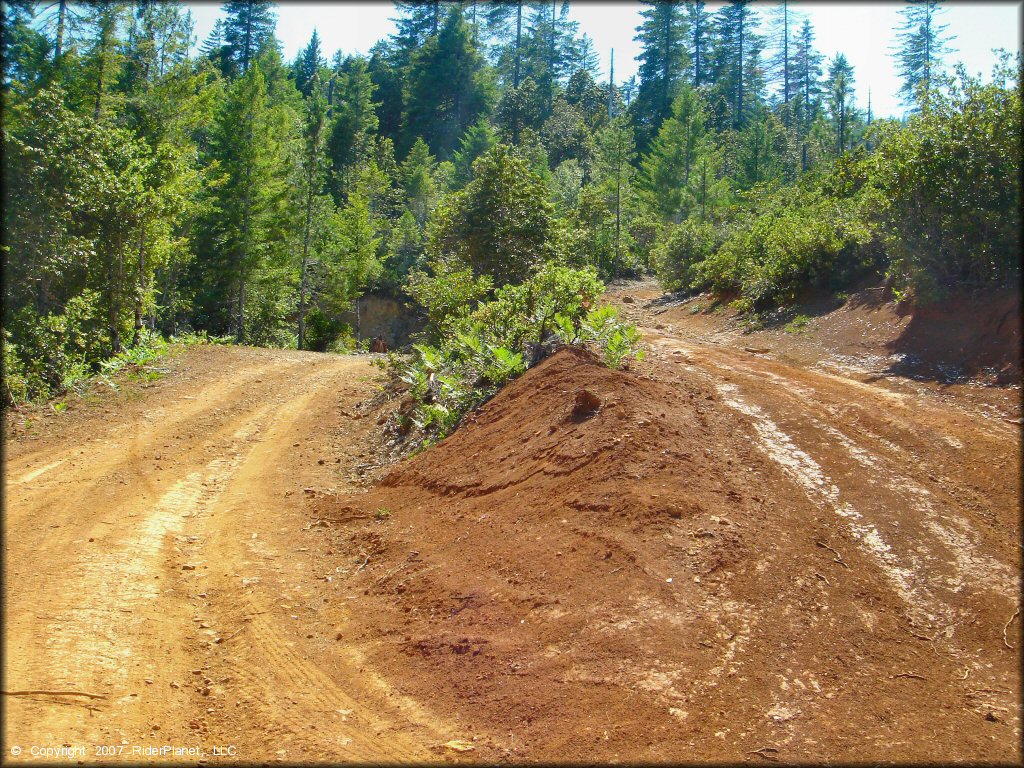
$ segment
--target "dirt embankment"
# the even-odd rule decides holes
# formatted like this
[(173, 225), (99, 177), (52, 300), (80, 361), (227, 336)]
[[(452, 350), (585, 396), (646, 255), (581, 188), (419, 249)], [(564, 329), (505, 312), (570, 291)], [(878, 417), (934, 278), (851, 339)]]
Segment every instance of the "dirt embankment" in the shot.
[[(354, 643), (401, 691), (475, 736), (475, 755), (483, 759), (678, 761), (703, 760), (1017, 760), (1017, 661), (1018, 623), (1001, 632), (1017, 604), (1016, 460), (1012, 430), (967, 429), (968, 419), (928, 408), (917, 418), (891, 395), (863, 384), (777, 365), (707, 351), (652, 332), (652, 358), (635, 373), (608, 371), (578, 352), (561, 351), (508, 387), (445, 442), (395, 469), (370, 493), (321, 502), (320, 514), (334, 516), (336, 547), (361, 565), (352, 585), (362, 591)], [(972, 475), (997, 456), (1002, 467)], [(576, 406), (592, 395), (600, 404), (595, 410)]]

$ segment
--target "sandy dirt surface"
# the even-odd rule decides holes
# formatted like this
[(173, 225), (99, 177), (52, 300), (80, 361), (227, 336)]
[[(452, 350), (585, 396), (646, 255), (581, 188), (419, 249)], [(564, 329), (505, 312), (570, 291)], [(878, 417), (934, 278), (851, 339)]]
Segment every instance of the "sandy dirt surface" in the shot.
[(112, 407), (72, 409), (34, 436), (14, 430), (5, 448), (5, 689), (49, 692), (5, 696), (4, 745), (61, 747), (123, 747), (121, 758), (139, 762), (131, 748), (165, 745), (206, 748), (234, 746), (233, 761), (422, 761), (1020, 762), (1020, 476), (1019, 389), (953, 387), (821, 364), (807, 349), (788, 352), (684, 309), (666, 319), (650, 285), (612, 292), (644, 330), (649, 356), (629, 372), (608, 371), (581, 353), (561, 351), (505, 389), (441, 445), (393, 467), (376, 469), (375, 435), (384, 416), (365, 407), (376, 386), (366, 358), (205, 346), (187, 351), (157, 385)]
[[(345, 488), (347, 471), (357, 463), (362, 423), (344, 416), (346, 408), (370, 395), (374, 371), (366, 359), (238, 348), (190, 348), (166, 378), (140, 396), (63, 415), (34, 439), (17, 433), (5, 446), (5, 690), (54, 692), (4, 696), (4, 748), (21, 747), (20, 760), (32, 760), (31, 747), (85, 747), (84, 759), (160, 760), (138, 749), (167, 747), (200, 748), (209, 760), (288, 760), (418, 761), (430, 756), (430, 746), (450, 740), (424, 710), (402, 699), (342, 641), (353, 605), (330, 579), (336, 564), (310, 533), (309, 498), (325, 489)], [(194, 763), (201, 758), (191, 754), (176, 759)]]

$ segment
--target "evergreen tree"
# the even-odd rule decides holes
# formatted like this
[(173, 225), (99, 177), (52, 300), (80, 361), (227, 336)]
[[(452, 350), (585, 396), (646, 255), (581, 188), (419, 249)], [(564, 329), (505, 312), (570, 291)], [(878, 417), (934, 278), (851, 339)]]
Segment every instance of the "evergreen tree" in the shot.
[(750, 0), (731, 0), (717, 12), (717, 35), (714, 51), (714, 70), (715, 88), (718, 92), (718, 103), (725, 108), (719, 110), (719, 125), (722, 129), (729, 125), (740, 130), (756, 107), (760, 72), (759, 58), (762, 42), (755, 31), (759, 22), (757, 15), (750, 5)]
[(4, 2), (2, 8), (3, 33), (0, 37), (0, 61), (2, 68), (0, 83), (5, 102), (9, 103), (13, 95), (17, 101), (28, 100), (55, 75), (59, 62), (55, 55), (51, 61), (52, 44), (42, 32), (46, 24), (39, 24), (36, 6), (28, 0), (16, 0), (12, 2)]
[(222, 73), (225, 77), (232, 78), (246, 74), (251, 64), (258, 56), (265, 43), (273, 37), (276, 21), (271, 2), (264, 0), (228, 0), (224, 5), (225, 16), (223, 26), (224, 66)]
[(711, 83), (711, 69), (709, 59), (713, 34), (713, 22), (711, 13), (706, 10), (706, 4), (701, 0), (686, 0), (686, 14), (688, 29), (688, 36), (687, 49), (693, 68), (692, 84), (697, 87)]
[(943, 56), (952, 51), (948, 44), (954, 38), (945, 34), (948, 25), (938, 23), (938, 17), (942, 11), (939, 0), (910, 0), (909, 5), (900, 11), (903, 20), (897, 36), (899, 47), (896, 54), (898, 72), (903, 81), (899, 92), (905, 104), (921, 108), (927, 107), (928, 92), (935, 86), (937, 74), (941, 73)]
[(791, 119), (790, 101), (797, 87), (794, 66), (795, 48), (793, 44), (796, 30), (794, 14), (790, 8), (788, 0), (781, 0), (781, 4), (769, 11), (768, 40), (774, 50), (767, 62), (767, 71), (769, 79), (777, 88), (779, 99), (782, 103), (785, 126), (789, 130)]
[(569, 5), (567, 0), (563, 0), (559, 11), (556, 0), (542, 1), (532, 7), (527, 28), (527, 35), (523, 47), (523, 77), (532, 77), (537, 85), (545, 107), (545, 117), (550, 115), (558, 83), (570, 74), (576, 54), (576, 33), (578, 24), (569, 19)]
[(219, 163), (222, 175), (213, 192), (211, 203), (211, 229), (219, 260), (219, 279), (228, 290), (230, 311), (227, 326), (240, 343), (245, 342), (246, 328), (245, 306), (247, 282), (267, 261), (269, 244), (274, 242), (269, 236), (277, 206), (286, 191), (285, 170), (277, 122), (268, 102), (266, 84), (260, 66), (254, 62), (247, 72), (230, 87), (217, 118), (213, 156)]
[(451, 11), (438, 34), (430, 38), (422, 48), (415, 53), (411, 65), (408, 105), (404, 130), (408, 147), (416, 136), (423, 136), (433, 153), (442, 160), (449, 159), (463, 133), (493, 104), (493, 90), (483, 67), (483, 61), (473, 46), (469, 27), (459, 12)]
[(363, 194), (351, 195), (346, 206), (338, 212), (336, 220), (336, 246), (333, 259), (328, 263), (326, 292), (330, 301), (336, 305), (354, 303), (356, 315), (356, 338), (358, 342), (362, 337), (361, 318), (358, 300), (368, 286), (380, 276), (382, 266), (376, 255), (380, 241), (376, 234), (369, 202)]
[(691, 174), (705, 135), (707, 117), (703, 103), (698, 91), (687, 85), (682, 88), (673, 105), (672, 116), (663, 123), (649, 153), (641, 163), (641, 184), (650, 209), (657, 212), (664, 221), (677, 223), (687, 216), (690, 203), (687, 192), (690, 184)]
[(590, 75), (592, 79), (596, 80), (599, 74), (599, 58), (592, 40), (585, 32), (582, 36), (576, 49), (576, 55), (574, 65), (574, 72), (585, 72)]
[(394, 50), (381, 42), (371, 47), (368, 69), (374, 89), (374, 96), (377, 101), (375, 110), (378, 121), (380, 134), (387, 137), (393, 142), (399, 142), (401, 138), (402, 118), (405, 108), (404, 75), (398, 64), (398, 57)]
[(825, 86), (828, 97), (828, 105), (835, 131), (836, 138), (835, 143), (836, 155), (841, 157), (849, 143), (851, 117), (855, 110), (853, 101), (854, 97), (854, 71), (844, 55), (840, 53), (830, 63), (828, 77)]
[(93, 119), (97, 121), (102, 119), (107, 93), (119, 79), (124, 58), (118, 38), (119, 28), (125, 21), (127, 9), (125, 3), (117, 1), (110, 2), (96, 2), (88, 5), (84, 14), (83, 26), (91, 41), (86, 60), (88, 87), (88, 99), (91, 103)]
[(497, 137), (485, 118), (481, 118), (467, 130), (460, 142), (459, 148), (453, 156), (453, 170), (452, 181), (456, 189), (460, 189), (466, 186), (472, 179), (472, 167), (476, 159), (491, 149), (497, 142)]
[(299, 279), (298, 334), (298, 349), (304, 349), (308, 264), (313, 233), (314, 205), (323, 188), (326, 178), (326, 159), (324, 155), (325, 136), (327, 129), (327, 104), (321, 92), (319, 76), (316, 72), (310, 84), (311, 95), (306, 100), (303, 130), (302, 185), (304, 212), (304, 227)]
[(613, 256), (611, 275), (613, 279), (618, 275), (622, 264), (624, 247), (623, 238), (629, 223), (629, 215), (634, 207), (633, 179), (635, 175), (634, 162), (636, 157), (632, 130), (625, 118), (621, 116), (614, 119), (597, 137), (597, 171), (595, 181), (605, 192), (607, 205), (614, 215)]
[(375, 88), (367, 61), (361, 57), (353, 56), (340, 63), (334, 74), (333, 105), (331, 109), (334, 117), (330, 130), (327, 151), (331, 166), (330, 177), (330, 188), (337, 204), (341, 205), (351, 184), (352, 175), (358, 165), (366, 158), (379, 125), (374, 102)]
[(309, 97), (314, 79), (322, 67), (326, 64), (321, 54), (320, 41), (315, 28), (310, 41), (300, 53), (295, 65), (295, 73), (294, 77), (296, 87), (304, 97)]
[(683, 7), (679, 3), (645, 0), (646, 8), (640, 12), (642, 20), (634, 39), (642, 46), (637, 59), (640, 63), (638, 70), (639, 84), (635, 102), (631, 105), (638, 149), (644, 152), (664, 119), (670, 115), (673, 100), (679, 85), (686, 77), (689, 64), (687, 50), (687, 23)]
[(219, 62), (224, 43), (223, 30), (223, 19), (217, 18), (211, 31), (204, 41), (199, 46), (198, 50), (200, 57)]
[(713, 134), (706, 134), (699, 144), (691, 173), (687, 191), (693, 202), (693, 212), (697, 214), (703, 223), (712, 217), (715, 211), (728, 204), (729, 182), (724, 176), (724, 150), (716, 145)]
[(733, 177), (737, 187), (744, 190), (748, 190), (759, 184), (766, 184), (780, 179), (784, 175), (787, 139), (784, 127), (772, 113), (766, 110), (761, 110), (758, 114), (753, 115), (744, 128), (733, 134), (735, 165)]
[(796, 105), (795, 110), (799, 116), (797, 131), (801, 145), (801, 164), (804, 171), (809, 167), (807, 152), (807, 137), (819, 109), (820, 79), (822, 75), (822, 64), (824, 57), (814, 49), (814, 30), (809, 20), (805, 18), (802, 23), (794, 47), (794, 57), (793, 66), (796, 79), (795, 90)]
[(483, 18), (486, 37), (491, 43), (489, 51), (489, 58), (498, 71), (502, 86), (510, 84), (514, 88), (518, 88), (521, 82), (524, 17), (524, 0), (497, 0), (484, 6)]
[(427, 219), (435, 201), (436, 189), (434, 182), (434, 173), (436, 169), (436, 162), (422, 138), (418, 138), (399, 169), (399, 175), (405, 194), (408, 210), (412, 212), (420, 228), (425, 227)]
[(395, 0), (394, 4), (399, 14), (395, 19), (396, 32), (391, 39), (399, 55), (399, 65), (403, 67), (408, 64), (414, 51), (422, 47), (429, 38), (437, 34), (445, 13), (445, 6), (450, 5), (439, 0)]
[(421, 228), (412, 212), (406, 209), (396, 224), (389, 243), (387, 255), (383, 265), (384, 276), (388, 283), (396, 287), (401, 285), (407, 275), (422, 262), (424, 251), (424, 236)]

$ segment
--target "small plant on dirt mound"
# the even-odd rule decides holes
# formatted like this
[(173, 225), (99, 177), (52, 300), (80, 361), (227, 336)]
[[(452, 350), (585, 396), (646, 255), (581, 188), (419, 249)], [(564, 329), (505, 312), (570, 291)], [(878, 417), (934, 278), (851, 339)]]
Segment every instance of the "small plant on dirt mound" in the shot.
[[(604, 287), (591, 267), (579, 269), (548, 263), (539, 268), (521, 285), (506, 285), (493, 292), (491, 300), (479, 300), (474, 308), (444, 298), (464, 293), (466, 275), (458, 270), (435, 270), (435, 276), (420, 281), (414, 292), (431, 302), (431, 342), (414, 345), (411, 360), (393, 356), (383, 365), (406, 390), (393, 425), (409, 443), (425, 447), (451, 433), (465, 414), (490, 398), (505, 384), (551, 353), (559, 345), (587, 346), (599, 354), (609, 367), (620, 368), (642, 356), (637, 329), (621, 322), (614, 307), (596, 306)], [(462, 280), (461, 286), (446, 286), (447, 280)]]

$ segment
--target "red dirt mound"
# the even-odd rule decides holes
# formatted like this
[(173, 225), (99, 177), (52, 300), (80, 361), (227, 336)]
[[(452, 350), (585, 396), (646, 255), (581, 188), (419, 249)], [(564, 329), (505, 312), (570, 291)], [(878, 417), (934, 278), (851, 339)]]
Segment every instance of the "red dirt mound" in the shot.
[[(341, 592), (349, 591), (355, 632), (339, 638), (404, 697), (411, 715), (455, 725), (450, 738), (473, 742), (472, 760), (613, 761), (739, 761), (759, 756), (821, 760), (862, 757), (866, 737), (892, 760), (912, 759), (960, 744), (969, 754), (988, 755), (987, 735), (967, 736), (959, 709), (925, 742), (913, 737), (936, 721), (934, 702), (956, 670), (936, 659), (936, 682), (913, 679), (912, 700), (895, 670), (917, 669), (927, 649), (907, 633), (902, 601), (864, 551), (841, 539), (845, 523), (823, 514), (758, 446), (758, 434), (703, 379), (652, 359), (633, 372), (609, 371), (578, 350), (561, 350), (503, 390), (444, 442), (396, 467), (370, 492), (317, 501), (319, 516), (335, 521)], [(836, 560), (826, 543), (845, 550)]]

